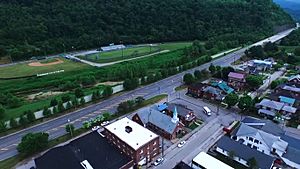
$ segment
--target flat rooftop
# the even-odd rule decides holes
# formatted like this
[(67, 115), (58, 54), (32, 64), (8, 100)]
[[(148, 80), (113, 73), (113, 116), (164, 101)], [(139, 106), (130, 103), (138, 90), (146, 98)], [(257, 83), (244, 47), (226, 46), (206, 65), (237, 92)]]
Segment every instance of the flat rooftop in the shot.
[(149, 130), (143, 127), (137, 123), (125, 117), (125, 118), (119, 120), (109, 125), (105, 126), (106, 129), (115, 135), (120, 139), (130, 146), (135, 150), (139, 149), (142, 146), (154, 139), (158, 137), (156, 134)]
[(207, 169), (233, 169), (235, 168), (231, 167), (228, 165), (211, 156), (204, 152), (200, 152), (193, 160), (193, 163), (196, 163)]

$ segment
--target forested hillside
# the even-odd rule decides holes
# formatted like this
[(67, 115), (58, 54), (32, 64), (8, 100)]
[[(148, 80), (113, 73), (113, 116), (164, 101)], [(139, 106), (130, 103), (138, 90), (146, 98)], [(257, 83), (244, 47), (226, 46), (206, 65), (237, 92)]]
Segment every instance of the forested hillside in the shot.
[[(211, 45), (217, 39), (229, 43), (234, 46), (256, 40), (272, 33), (275, 27), (293, 23), (291, 17), (287, 14), (270, 0), (92, 0), (43, 0), (39, 1), (33, 0), (1, 0), (0, 5), (0, 56), (11, 55), (14, 60), (20, 60), (34, 56), (61, 52), (65, 51), (99, 47), (99, 46), (113, 42), (135, 43), (192, 40), (197, 39), (202, 40), (206, 40), (210, 39)], [(212, 46), (208, 45), (205, 47), (209, 48)]]
[(274, 2), (278, 4), (294, 18), (295, 20), (300, 21), (300, 1), (298, 0), (274, 0)]

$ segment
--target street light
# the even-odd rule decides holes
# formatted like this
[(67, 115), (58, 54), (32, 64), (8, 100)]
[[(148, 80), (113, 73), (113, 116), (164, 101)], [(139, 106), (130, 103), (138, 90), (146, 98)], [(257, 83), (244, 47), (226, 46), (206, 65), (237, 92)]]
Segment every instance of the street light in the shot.
[(68, 125), (70, 132), (72, 138), (73, 136), (73, 135), (70, 123), (70, 119), (66, 120), (68, 121)]

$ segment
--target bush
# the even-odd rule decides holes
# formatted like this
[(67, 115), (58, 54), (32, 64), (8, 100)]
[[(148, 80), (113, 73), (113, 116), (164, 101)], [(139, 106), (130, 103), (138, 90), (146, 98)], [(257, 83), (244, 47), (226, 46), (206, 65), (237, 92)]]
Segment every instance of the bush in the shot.
[(11, 128), (15, 128), (18, 127), (18, 123), (15, 118), (11, 118), (10, 121), (10, 126)]
[(44, 149), (48, 146), (48, 142), (49, 134), (45, 133), (29, 133), (22, 137), (21, 143), (17, 146), (17, 150), (21, 153), (27, 156), (27, 155), (31, 155), (40, 151)]
[(77, 88), (76, 90), (75, 88), (75, 94), (76, 98), (80, 98), (84, 96), (84, 93), (82, 89), (81, 88)]

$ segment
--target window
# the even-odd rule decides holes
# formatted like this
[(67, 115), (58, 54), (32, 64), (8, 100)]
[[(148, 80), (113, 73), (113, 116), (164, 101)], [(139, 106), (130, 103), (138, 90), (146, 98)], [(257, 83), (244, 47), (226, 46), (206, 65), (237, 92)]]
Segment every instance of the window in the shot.
[(155, 145), (156, 145), (156, 141), (152, 144)]
[(256, 149), (257, 151), (258, 147), (253, 145), (253, 149)]
[(246, 145), (250, 147), (253, 145), (249, 143)]
[(254, 142), (254, 143), (258, 144), (259, 142), (259, 141), (255, 139)]
[(251, 137), (249, 137), (249, 141), (253, 142), (253, 138)]
[(140, 154), (144, 153), (143, 152), (143, 149), (141, 149)]

